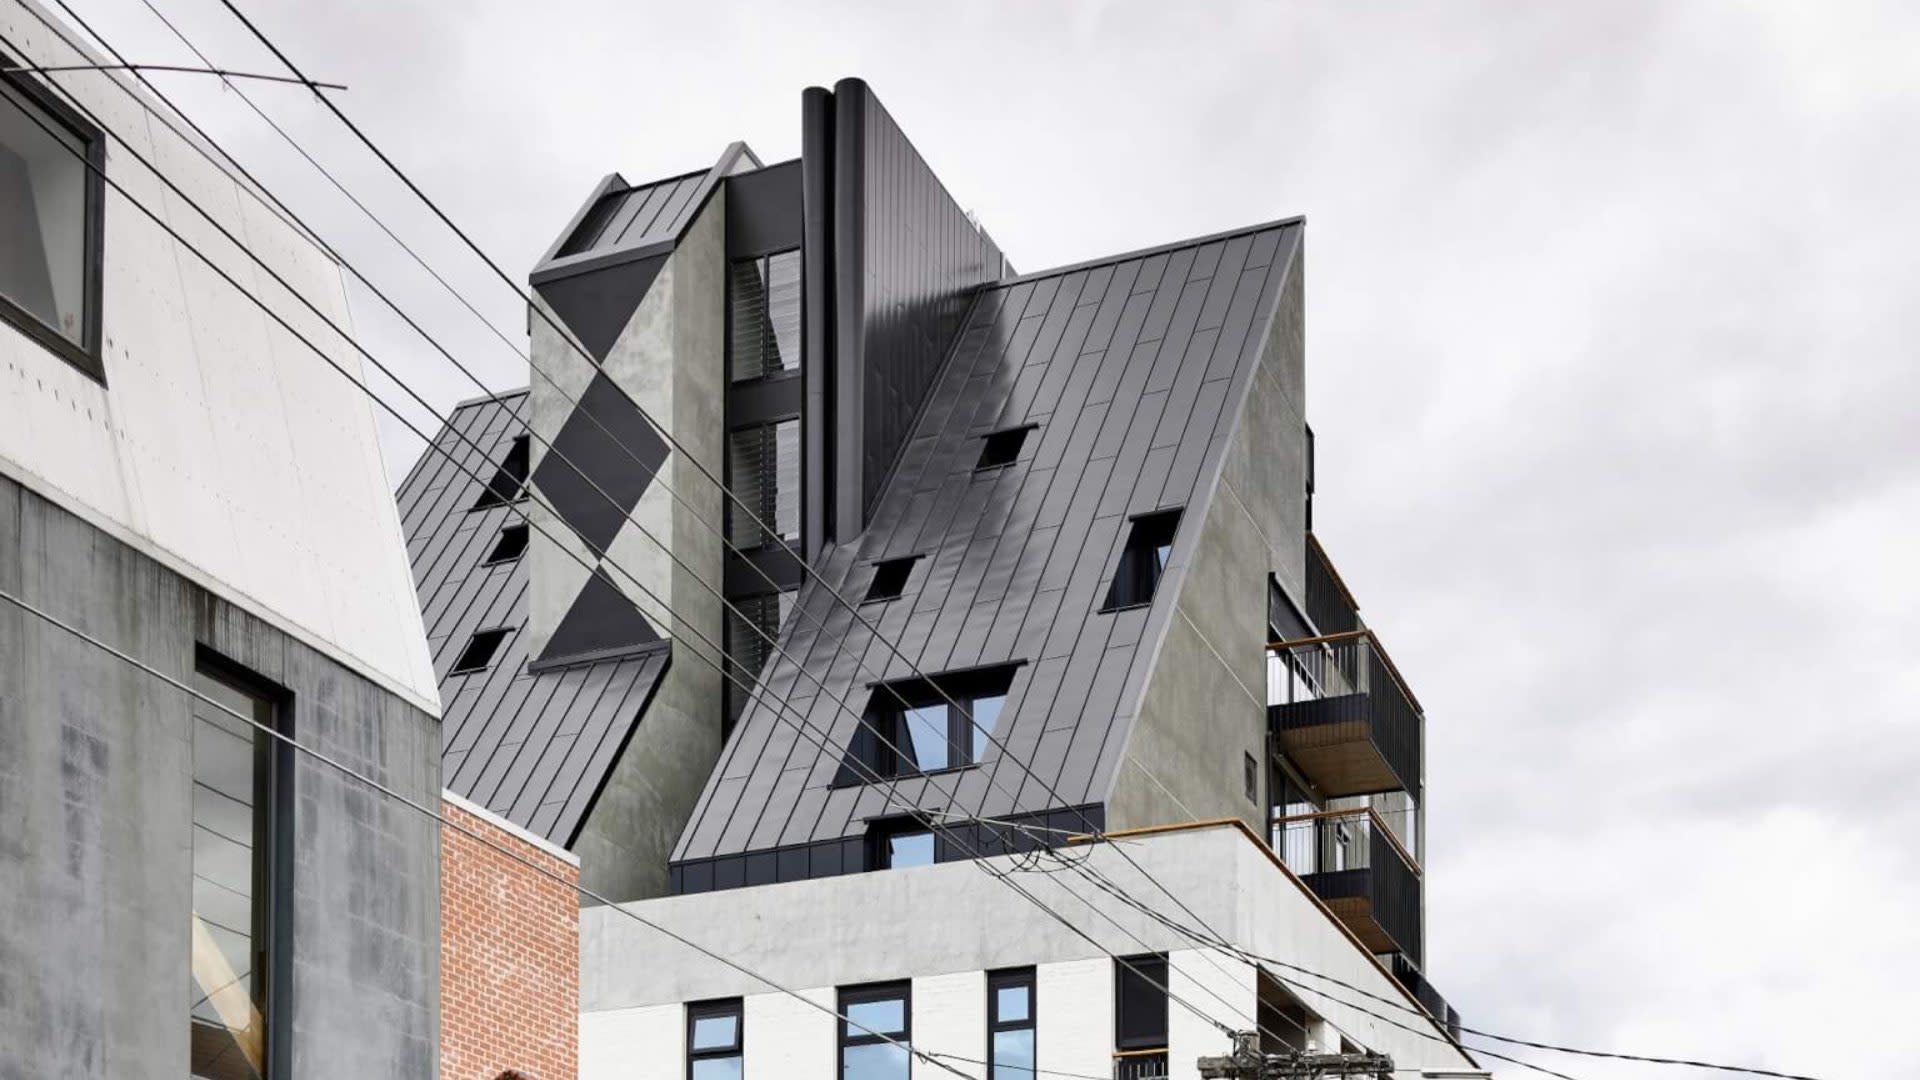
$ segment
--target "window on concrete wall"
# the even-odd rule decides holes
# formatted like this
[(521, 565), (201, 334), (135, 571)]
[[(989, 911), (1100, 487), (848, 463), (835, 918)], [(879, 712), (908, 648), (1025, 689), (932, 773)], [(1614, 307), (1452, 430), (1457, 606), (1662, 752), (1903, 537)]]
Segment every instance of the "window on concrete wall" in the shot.
[(1115, 1048), (1120, 1052), (1162, 1050), (1167, 1046), (1168, 1021), (1168, 998), (1167, 991), (1168, 963), (1165, 953), (1116, 958), (1115, 965)]
[(840, 1022), (840, 1080), (907, 1080), (910, 1076), (911, 997), (909, 983), (894, 983), (842, 988), (839, 993), (838, 1011), (845, 1019)]
[(800, 339), (802, 311), (800, 250), (794, 250), (733, 261), (730, 268), (729, 362), (731, 381), (740, 382), (799, 370), (800, 363)]
[(277, 730), (280, 721), (277, 701), (236, 671), (207, 657), (195, 670), (192, 715), (192, 908), (190, 946), (190, 1076), (211, 1080), (257, 1080), (274, 1074), (273, 977), (278, 969), (275, 940), (284, 875), (279, 864), (284, 819), (278, 808), (284, 752), (277, 741), (248, 722)]
[[(102, 183), (96, 170), (104, 165), (104, 141), (100, 133), (41, 87), (23, 76), (0, 74), (0, 317), (91, 376), (102, 379), (99, 321)], [(18, 67), (10, 57), (0, 53), (0, 67)]]
[(989, 1065), (988, 1080), (1033, 1080), (1035, 1073), (1035, 1046), (1036, 1013), (1035, 974), (1032, 968), (988, 973)]
[(1174, 538), (1181, 518), (1181, 509), (1172, 509), (1139, 516), (1133, 519), (1102, 610), (1116, 610), (1150, 603), (1168, 563)]
[(696, 1003), (687, 1005), (687, 1080), (741, 1080), (743, 1068), (744, 1040), (742, 1005), (739, 998), (724, 1001)]
[(744, 549), (775, 541), (794, 543), (800, 539), (800, 431), (798, 419), (790, 419), (738, 429), (729, 434), (727, 484), (738, 501), (728, 499), (726, 509), (728, 538), (734, 546)]

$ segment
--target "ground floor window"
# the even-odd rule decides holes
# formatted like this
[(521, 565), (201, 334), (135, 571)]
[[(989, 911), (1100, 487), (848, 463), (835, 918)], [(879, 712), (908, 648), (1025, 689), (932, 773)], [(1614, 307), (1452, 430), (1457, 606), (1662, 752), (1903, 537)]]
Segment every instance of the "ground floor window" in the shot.
[(844, 1018), (841, 1022), (840, 1054), (841, 1059), (840, 1080), (907, 1080), (910, 1076), (910, 988), (907, 982), (844, 988), (839, 993), (839, 1012)]

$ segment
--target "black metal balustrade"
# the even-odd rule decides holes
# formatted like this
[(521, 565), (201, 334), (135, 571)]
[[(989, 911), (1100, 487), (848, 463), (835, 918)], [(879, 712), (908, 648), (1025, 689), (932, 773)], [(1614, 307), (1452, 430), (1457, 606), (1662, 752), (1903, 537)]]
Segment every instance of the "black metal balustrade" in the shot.
[(1361, 631), (1269, 645), (1269, 724), (1277, 747), (1324, 796), (1335, 797), (1403, 791), (1419, 794), (1423, 713), (1372, 631)]
[(1165, 1048), (1155, 1050), (1127, 1051), (1119, 1052), (1114, 1055), (1114, 1080), (1165, 1080), (1168, 1076), (1168, 1053)]
[(1422, 886), (1419, 866), (1393, 827), (1375, 809), (1334, 810), (1277, 818), (1272, 824), (1272, 844), (1284, 861), (1371, 953), (1405, 953), (1417, 966), (1422, 955)]
[(1307, 533), (1305, 572), (1305, 598), (1308, 617), (1312, 620), (1317, 633), (1324, 635), (1347, 633), (1360, 629), (1357, 604), (1341, 579), (1324, 550), (1312, 533)]
[(1389, 959), (1388, 968), (1392, 976), (1428, 1013), (1434, 1020), (1454, 1033), (1456, 1038), (1459, 1021), (1458, 1014), (1424, 976), (1418, 965), (1405, 954), (1395, 953)]

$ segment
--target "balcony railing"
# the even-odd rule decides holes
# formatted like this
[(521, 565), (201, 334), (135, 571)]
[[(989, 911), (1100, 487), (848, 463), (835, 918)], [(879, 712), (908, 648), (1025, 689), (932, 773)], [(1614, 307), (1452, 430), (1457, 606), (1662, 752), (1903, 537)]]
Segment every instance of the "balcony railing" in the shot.
[(1147, 1050), (1118, 1051), (1114, 1055), (1114, 1080), (1165, 1080), (1168, 1076), (1168, 1052), (1166, 1048)]
[(1312, 620), (1317, 634), (1328, 635), (1352, 632), (1360, 628), (1357, 604), (1314, 535), (1308, 532), (1305, 571), (1305, 597), (1308, 617)]
[(1452, 1009), (1441, 994), (1426, 979), (1418, 965), (1406, 955), (1397, 953), (1389, 957), (1389, 970), (1393, 977), (1428, 1013), (1435, 1021), (1445, 1027), (1457, 1037), (1459, 1022), (1458, 1013)]
[(1372, 953), (1404, 953), (1417, 965), (1422, 955), (1422, 885), (1418, 864), (1384, 818), (1372, 808), (1335, 810), (1277, 818), (1273, 823), (1271, 840), (1284, 861)]
[(1269, 644), (1269, 723), (1277, 747), (1324, 796), (1333, 797), (1400, 791), (1419, 793), (1423, 712), (1371, 630), (1361, 631)]

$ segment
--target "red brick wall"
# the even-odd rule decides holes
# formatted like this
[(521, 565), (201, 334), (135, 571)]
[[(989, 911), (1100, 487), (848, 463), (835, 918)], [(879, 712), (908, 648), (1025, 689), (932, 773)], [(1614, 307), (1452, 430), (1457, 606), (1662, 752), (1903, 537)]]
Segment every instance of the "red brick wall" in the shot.
[(578, 882), (578, 867), (450, 801), (442, 801), (447, 819), (478, 833), (564, 880), (556, 881), (452, 828), (442, 831), (441, 1080), (494, 1080), (510, 1071), (525, 1080), (576, 1080), (578, 1004), (578, 894), (570, 887)]

